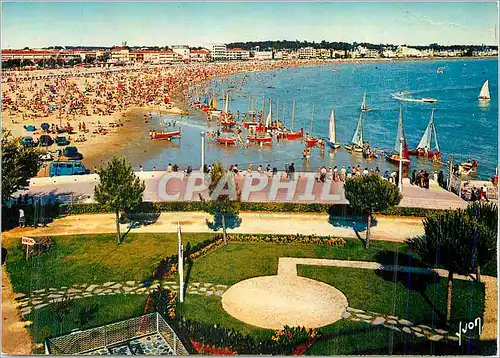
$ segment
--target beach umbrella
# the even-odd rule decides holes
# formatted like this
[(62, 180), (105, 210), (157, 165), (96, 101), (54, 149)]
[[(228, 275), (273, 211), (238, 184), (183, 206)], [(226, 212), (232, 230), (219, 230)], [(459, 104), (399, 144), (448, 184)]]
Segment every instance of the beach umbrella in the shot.
[(51, 126), (47, 123), (43, 123), (41, 124), (41, 128), (43, 131), (47, 131), (50, 127)]

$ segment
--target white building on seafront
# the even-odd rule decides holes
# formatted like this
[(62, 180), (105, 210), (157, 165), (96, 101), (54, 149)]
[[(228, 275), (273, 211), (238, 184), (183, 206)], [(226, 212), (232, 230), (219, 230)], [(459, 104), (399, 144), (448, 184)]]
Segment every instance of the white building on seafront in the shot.
[(234, 48), (232, 49), (227, 49), (226, 52), (226, 58), (229, 60), (248, 60), (250, 57), (250, 52), (246, 50), (244, 50), (240, 48)]
[(189, 47), (186, 45), (176, 45), (172, 46), (172, 51), (177, 54), (181, 56), (183, 60), (185, 59), (189, 59), (190, 57), (189, 53), (190, 55)]
[(254, 51), (254, 59), (257, 60), (272, 60), (273, 58), (273, 51)]
[(303, 47), (299, 49), (298, 50), (298, 57), (302, 59), (316, 58), (317, 57), (316, 50), (312, 47)]
[(227, 53), (226, 55), (227, 48), (226, 44), (212, 44), (211, 47), (211, 59), (214, 60), (225, 60), (227, 57)]
[(409, 47), (403, 46), (398, 46), (396, 53), (397, 57), (423, 57), (423, 55), (421, 51), (417, 49)]

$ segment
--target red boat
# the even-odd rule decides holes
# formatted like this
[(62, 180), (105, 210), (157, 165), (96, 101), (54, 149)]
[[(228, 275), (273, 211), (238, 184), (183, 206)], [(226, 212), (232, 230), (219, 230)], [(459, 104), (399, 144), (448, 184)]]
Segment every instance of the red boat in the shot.
[(249, 141), (260, 143), (272, 143), (273, 140), (272, 137), (263, 137), (253, 136), (249, 136), (247, 137)]
[(150, 139), (153, 140), (169, 140), (173, 138), (180, 137), (181, 135), (181, 131), (179, 127), (179, 130), (175, 131), (165, 132), (152, 132), (150, 135)]
[(320, 138), (307, 138), (306, 140), (307, 146), (312, 147), (316, 145), (318, 143), (319, 139)]
[(248, 131), (249, 127), (254, 126), (258, 126), (259, 124), (259, 122), (247, 121), (243, 121), (242, 124), (243, 128), (247, 129)]
[(291, 140), (299, 139), (303, 137), (303, 129), (299, 130), (301, 131), (295, 132), (286, 132), (285, 135), (286, 139)]
[(229, 127), (233, 127), (237, 124), (236, 123), (235, 121), (222, 121), (221, 124), (222, 126)]
[(219, 137), (216, 139), (219, 144), (230, 145), (234, 145), (236, 143), (236, 139), (234, 138), (223, 137)]

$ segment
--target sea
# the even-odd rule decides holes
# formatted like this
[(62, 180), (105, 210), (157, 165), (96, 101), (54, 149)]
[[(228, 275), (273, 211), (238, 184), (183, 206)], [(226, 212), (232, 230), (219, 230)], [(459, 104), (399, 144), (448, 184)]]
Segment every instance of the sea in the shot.
[[(492, 177), (498, 164), (498, 63), (496, 59), (465, 59), (467, 60), (399, 61), (341, 63), (242, 73), (214, 80), (202, 87), (190, 89), (193, 97), (204, 93), (217, 94), (218, 108), (222, 109), (224, 92), (230, 95), (229, 108), (231, 112), (247, 113), (252, 100), (255, 111), (261, 111), (264, 105), (266, 117), (269, 110), (269, 100), (272, 100), (274, 121), (279, 106), (279, 117), (289, 127), (291, 123), (292, 101), (296, 102), (295, 128), (323, 138), (328, 137), (330, 110), (335, 109), (337, 143), (350, 144), (360, 114), (363, 96), (366, 91), (366, 105), (373, 110), (363, 113), (363, 137), (372, 147), (383, 148), (386, 154), (396, 151), (397, 129), (400, 109), (402, 110), (405, 133), (409, 149), (414, 149), (422, 136), (434, 109), (434, 119), (440, 151), (444, 154), (442, 164), (433, 165), (432, 161), (411, 157), (411, 170), (448, 171), (447, 163), (451, 155), (456, 165), (470, 158), (478, 161), (476, 179), (487, 179)], [(241, 170), (251, 165), (255, 171), (259, 165), (275, 167), (282, 171), (286, 164), (294, 163), (297, 170), (314, 171), (323, 165), (328, 167), (357, 166), (364, 168), (394, 171), (398, 167), (382, 158), (367, 160), (359, 154), (351, 154), (342, 147), (336, 150), (312, 148), (310, 160), (303, 160), (302, 154), (305, 144), (299, 140), (274, 142), (274, 146), (223, 146), (208, 138), (205, 142), (205, 162), (209, 164), (219, 160), (226, 165), (237, 164)], [(146, 170), (155, 167), (160, 170), (170, 163), (185, 167), (199, 168), (201, 161), (201, 132), (217, 131), (216, 121), (207, 123), (206, 115), (193, 109), (188, 116), (158, 116), (153, 114), (152, 126), (158, 129), (173, 121), (182, 128), (182, 138), (166, 143), (155, 143), (155, 146), (164, 146), (151, 157), (146, 157), (143, 165)], [(479, 90), (487, 79), (492, 100), (478, 101)], [(437, 98), (436, 104), (413, 101), (424, 97)], [(405, 101), (395, 98), (402, 92)]]

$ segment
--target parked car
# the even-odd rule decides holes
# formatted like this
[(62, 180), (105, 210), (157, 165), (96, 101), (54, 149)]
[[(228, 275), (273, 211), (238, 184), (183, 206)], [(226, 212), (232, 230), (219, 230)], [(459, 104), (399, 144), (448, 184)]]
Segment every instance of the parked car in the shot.
[(84, 157), (83, 156), (80, 152), (79, 154), (77, 147), (71, 146), (67, 146), (69, 147), (64, 148), (63, 155), (67, 158), (69, 159), (80, 160)]
[(38, 142), (35, 142), (31, 136), (26, 136), (22, 138), (21, 143), (24, 147), (34, 147), (38, 146)]
[(55, 161), (50, 164), (49, 176), (56, 176), (79, 175), (88, 174), (91, 172), (87, 169), (86, 169), (81, 161)]
[(39, 145), (42, 146), (49, 146), (53, 144), (54, 142), (54, 141), (50, 135), (44, 134), (40, 136), (39, 141)]
[(70, 144), (69, 140), (64, 136), (57, 136), (55, 139), (55, 143), (59, 146), (66, 146), (66, 145)]

